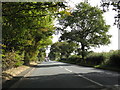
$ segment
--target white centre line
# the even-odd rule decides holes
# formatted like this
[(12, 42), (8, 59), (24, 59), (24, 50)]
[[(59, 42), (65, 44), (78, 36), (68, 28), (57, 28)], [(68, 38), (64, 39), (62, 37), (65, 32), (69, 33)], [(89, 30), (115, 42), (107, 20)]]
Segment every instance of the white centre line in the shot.
[[(87, 80), (100, 86), (105, 86), (101, 84), (88, 78), (84, 76), (74, 72), (66, 68), (64, 68), (66, 70), (70, 72), (72, 72), (76, 74), (77, 74), (77, 76), (81, 77)], [(62, 66), (59, 67), (63, 68)]]
[(64, 69), (70, 72), (72, 72), (72, 71), (66, 68)]
[(62, 68), (64, 67), (60, 66), (58, 67)]
[(100, 86), (105, 86), (101, 84), (88, 78), (83, 76), (84, 75), (79, 75), (81, 74), (75, 73), (78, 74), (78, 75), (79, 76), (87, 80)]

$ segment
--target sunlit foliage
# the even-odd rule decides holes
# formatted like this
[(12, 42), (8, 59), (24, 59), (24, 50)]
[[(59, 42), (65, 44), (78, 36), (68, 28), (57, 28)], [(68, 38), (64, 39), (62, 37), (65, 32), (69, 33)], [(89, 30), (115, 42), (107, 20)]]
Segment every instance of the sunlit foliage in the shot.
[(19, 51), (20, 54), (24, 53), (24, 64), (29, 64), (29, 62), (34, 60), (34, 61), (38, 60), (38, 54), (40, 58), (40, 52), (41, 54), (43, 53), (39, 50), (42, 48), (46, 49), (45, 48), (49, 45), (52, 44), (51, 38), (52, 40), (52, 35), (54, 32), (55, 28), (53, 22), (54, 20), (58, 15), (62, 17), (62, 15), (59, 11), (59, 9), (61, 9), (65, 10), (65, 6), (66, 7), (63, 2), (3, 2), (2, 5), (2, 16), (3, 20), (2, 33), (2, 39), (3, 45), (7, 46), (2, 48), (4, 49), (4, 50), (3, 54), (6, 55), (7, 52), (18, 51)]

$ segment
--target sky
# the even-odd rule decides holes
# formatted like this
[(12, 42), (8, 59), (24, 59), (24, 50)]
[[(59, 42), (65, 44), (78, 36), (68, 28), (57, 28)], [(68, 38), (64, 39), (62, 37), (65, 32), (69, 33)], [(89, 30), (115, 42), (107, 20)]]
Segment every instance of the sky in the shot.
[[(95, 52), (109, 52), (111, 50), (118, 50), (118, 30), (117, 26), (115, 26), (113, 25), (114, 21), (114, 16), (118, 13), (112, 10), (112, 6), (109, 7), (109, 8), (109, 12), (108, 10), (107, 12), (103, 14), (104, 18), (105, 21), (106, 19), (106, 24), (107, 24), (111, 26), (108, 33), (109, 34), (113, 36), (110, 38), (111, 43), (109, 45), (97, 47), (95, 49), (94, 47), (90, 49)], [(72, 8), (76, 7), (75, 6), (75, 4), (79, 3), (84, 0), (66, 0), (71, 7)], [(100, 4), (100, 0), (89, 0), (90, 5), (94, 6), (98, 6), (99, 8)], [(59, 35), (53, 35), (52, 43), (53, 41), (53, 43), (57, 42), (59, 37), (61, 36)], [(50, 52), (49, 48), (46, 52), (48, 54)]]
[[(105, 46), (101, 46), (98, 48), (94, 48), (90, 49), (93, 50), (95, 52), (109, 52), (111, 50), (117, 50), (118, 48), (118, 30), (117, 26), (113, 25), (114, 21), (114, 17), (116, 13), (117, 14), (118, 13), (112, 10), (112, 6), (110, 6), (109, 8), (109, 12), (108, 10), (107, 12), (103, 14), (105, 21), (106, 19), (106, 24), (107, 24), (111, 26), (108, 33), (109, 34), (113, 36), (110, 38), (111, 43), (110, 44)], [(84, 0), (65, 0), (68, 1), (70, 6), (73, 8), (75, 7), (75, 4), (79, 3)], [(89, 0), (90, 5), (94, 6), (98, 6), (99, 8), (100, 4), (100, 0)], [(57, 42), (60, 35), (53, 35), (54, 38), (52, 39), (53, 43)]]

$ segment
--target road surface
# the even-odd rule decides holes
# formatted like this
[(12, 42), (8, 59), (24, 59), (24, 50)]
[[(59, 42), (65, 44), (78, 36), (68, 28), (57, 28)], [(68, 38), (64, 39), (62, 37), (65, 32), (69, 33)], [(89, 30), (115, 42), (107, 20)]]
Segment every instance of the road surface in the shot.
[(60, 62), (52, 61), (47, 61), (49, 62), (44, 62), (41, 64), (39, 64), (35, 67), (28, 73), (23, 77), (25, 78), (20, 79), (18, 82), (11, 86), (11, 88), (96, 88), (95, 90), (99, 89), (102, 90), (108, 90), (103, 88), (115, 88), (112, 90), (119, 90), (119, 84), (120, 84), (118, 80), (119, 80), (120, 74), (119, 74), (116, 72), (109, 71), (97, 69), (92, 68), (88, 67), (84, 67), (71, 64), (64, 63)]

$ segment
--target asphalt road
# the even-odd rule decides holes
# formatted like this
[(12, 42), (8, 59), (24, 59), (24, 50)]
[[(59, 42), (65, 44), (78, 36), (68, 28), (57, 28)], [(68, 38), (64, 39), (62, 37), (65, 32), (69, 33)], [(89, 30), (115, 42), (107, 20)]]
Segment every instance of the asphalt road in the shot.
[(59, 62), (54, 61), (50, 61), (48, 62), (44, 62), (41, 64), (39, 64), (35, 67), (28, 73), (23, 77), (25, 78), (20, 79), (18, 82), (11, 86), (11, 88), (96, 88), (95, 90), (99, 89), (102, 90), (110, 90), (109, 88), (115, 88), (111, 90), (120, 90), (119, 85), (120, 84), (119, 80), (120, 74), (119, 74), (116, 72), (109, 71), (97, 69), (92, 68), (88, 67), (84, 67), (70, 64)]

